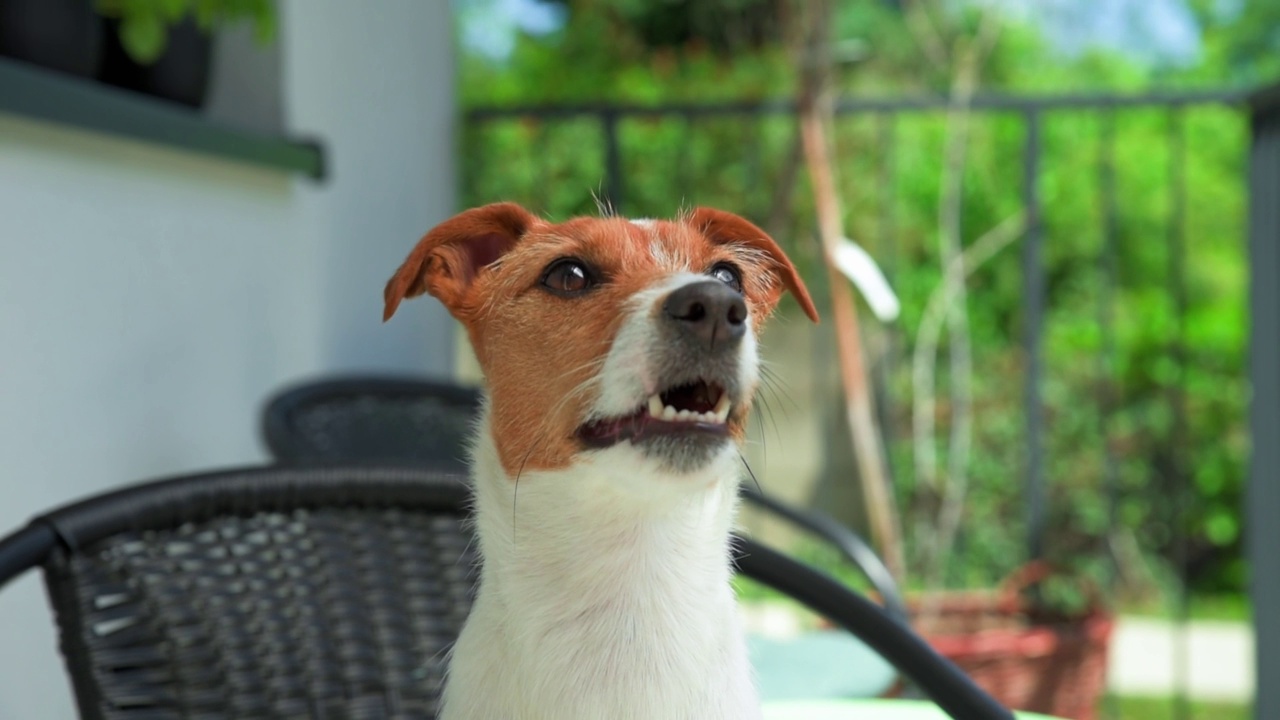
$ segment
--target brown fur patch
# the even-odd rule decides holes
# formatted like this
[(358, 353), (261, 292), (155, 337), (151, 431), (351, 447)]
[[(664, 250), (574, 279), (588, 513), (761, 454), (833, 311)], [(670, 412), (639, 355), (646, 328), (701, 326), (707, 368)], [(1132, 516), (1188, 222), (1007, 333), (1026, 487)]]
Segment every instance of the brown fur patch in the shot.
[[(793, 292), (812, 319), (817, 317), (803, 283), (774, 241), (749, 222), (730, 213), (702, 208), (677, 221), (655, 221), (642, 226), (620, 218), (577, 218), (557, 225), (538, 220), (515, 204), (499, 204), (468, 211), (429, 231), (387, 285), (385, 318), (391, 317), (402, 298), (427, 292), (440, 299), (466, 329), (488, 383), (491, 400), (491, 430), (505, 471), (513, 477), (523, 470), (564, 468), (580, 450), (576, 430), (599, 393), (593, 384), (635, 294), (678, 272), (706, 273), (716, 262), (730, 261), (740, 269), (755, 331), (774, 309), (785, 287)], [(594, 270), (599, 285), (581, 297), (563, 298), (539, 288), (546, 266), (566, 256), (580, 259)], [(747, 403), (730, 418), (730, 433), (740, 440), (744, 435)], [(488, 257), (495, 247), (501, 250), (495, 259)]]

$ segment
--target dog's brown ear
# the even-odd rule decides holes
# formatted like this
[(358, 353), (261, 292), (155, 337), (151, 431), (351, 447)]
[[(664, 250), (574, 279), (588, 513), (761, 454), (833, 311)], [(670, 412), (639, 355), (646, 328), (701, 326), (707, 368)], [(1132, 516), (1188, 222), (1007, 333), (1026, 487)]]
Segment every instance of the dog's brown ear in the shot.
[(806, 288), (793, 265), (779, 246), (767, 233), (744, 218), (733, 213), (706, 207), (697, 207), (688, 215), (688, 222), (699, 230), (702, 234), (715, 243), (737, 243), (762, 252), (773, 261), (774, 268), (786, 289), (792, 293), (808, 317), (815, 323), (819, 320), (818, 314)]
[(384, 295), (384, 322), (392, 317), (403, 299), (429, 293), (456, 314), (470, 285), (482, 268), (492, 263), (509, 250), (537, 219), (522, 207), (513, 203), (495, 203), (463, 212), (433, 228), (419, 242), (385, 286)]

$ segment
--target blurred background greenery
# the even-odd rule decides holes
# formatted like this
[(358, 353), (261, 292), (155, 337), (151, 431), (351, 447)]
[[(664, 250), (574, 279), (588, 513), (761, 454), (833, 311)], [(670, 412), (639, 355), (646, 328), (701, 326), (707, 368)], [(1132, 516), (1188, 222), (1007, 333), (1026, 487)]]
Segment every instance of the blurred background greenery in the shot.
[[(1177, 582), (1178, 536), (1184, 538), (1193, 611), (1213, 616), (1246, 614), (1240, 522), (1246, 458), (1246, 256), (1245, 249), (1247, 116), (1236, 107), (1196, 104), (1176, 115), (1166, 108), (1118, 110), (1108, 146), (1108, 116), (1093, 109), (1044, 115), (1041, 166), (1047, 297), (1044, 338), (1049, 554), (1114, 585), (1125, 608), (1159, 612)], [(462, 43), (460, 91), (464, 109), (575, 103), (653, 105), (791, 99), (797, 91), (795, 64), (786, 47), (787, 4), (778, 0), (466, 0), (459, 4)], [(979, 91), (1015, 94), (1136, 93), (1159, 89), (1246, 89), (1280, 76), (1280, 3), (1217, 0), (972, 2), (924, 3), (943, 47), (974, 34), (981, 12), (1000, 12), (1003, 29), (980, 70)], [(925, 303), (941, 277), (936, 251), (945, 119), (940, 112), (898, 117), (890, 132), (877, 114), (843, 116), (834, 131), (846, 227), (883, 265), (904, 306), (896, 323), (868, 328), (869, 345), (879, 349), (893, 479), (913, 567), (921, 561), (911, 529), (935, 517), (937, 498), (914, 480), (910, 439), (911, 349)], [(806, 177), (790, 165), (796, 122), (787, 114), (691, 118), (677, 114), (621, 120), (619, 134), (628, 216), (671, 216), (683, 203), (718, 205), (743, 213), (770, 229), (801, 267), (820, 303), (826, 294)], [(947, 567), (947, 586), (990, 587), (1025, 557), (1022, 265), (1016, 244), (970, 278), (968, 302), (973, 348), (973, 481), (954, 559)], [(592, 195), (605, 182), (599, 122), (582, 117), (552, 120), (508, 119), (464, 123), (463, 205), (513, 199), (554, 219), (597, 211)], [(945, 96), (952, 78), (928, 57), (904, 1), (837, 2), (833, 31), (841, 97)], [(962, 198), (962, 237), (966, 244), (1020, 209), (1024, 128), (1018, 116), (981, 112), (972, 121)], [(1170, 249), (1182, 232), (1186, 249), (1185, 366), (1176, 361), (1177, 307), (1169, 282)], [(1108, 282), (1102, 168), (1110, 158), (1115, 170), (1115, 281)], [(1184, 225), (1173, 219), (1173, 134), (1179, 121), (1184, 135), (1186, 194)], [(1171, 387), (1180, 383), (1185, 393), (1185, 443), (1177, 443)], [(1182, 477), (1192, 485), (1189, 511), (1176, 528), (1173, 485)], [(946, 362), (939, 362), (938, 430), (948, 429)], [(1115, 504), (1107, 492), (1108, 452), (1114, 460)], [(1104, 336), (1102, 316), (1111, 316), (1112, 336)]]

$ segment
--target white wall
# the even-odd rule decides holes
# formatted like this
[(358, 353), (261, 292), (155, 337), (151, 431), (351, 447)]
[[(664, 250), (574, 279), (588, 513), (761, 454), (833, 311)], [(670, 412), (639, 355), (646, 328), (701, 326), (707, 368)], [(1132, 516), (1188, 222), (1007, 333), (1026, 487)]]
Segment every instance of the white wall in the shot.
[[(452, 369), (452, 324), (431, 302), (408, 303), (392, 324), (380, 324), (381, 286), (421, 233), (454, 210), (452, 47), (449, 8), (443, 0), (381, 0), (376, 9), (343, 0), (287, 0), (281, 9), (282, 105), (291, 130), (323, 138), (332, 176), (324, 183), (0, 115), (0, 534), (17, 526), (39, 510), (140, 478), (264, 460), (257, 433), (257, 415), (262, 398), (284, 383), (329, 370), (379, 369), (448, 374)], [(0, 718), (42, 719), (75, 716), (39, 578), (32, 575), (0, 591)]]

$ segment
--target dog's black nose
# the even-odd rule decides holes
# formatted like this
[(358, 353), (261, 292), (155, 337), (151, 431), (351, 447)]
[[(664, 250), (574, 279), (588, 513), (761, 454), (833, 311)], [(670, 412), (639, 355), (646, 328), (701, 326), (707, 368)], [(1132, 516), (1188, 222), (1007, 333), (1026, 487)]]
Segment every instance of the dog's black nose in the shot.
[(729, 286), (718, 280), (708, 280), (689, 284), (671, 293), (663, 307), (667, 321), (676, 327), (680, 333), (703, 344), (711, 351), (735, 346), (745, 333), (746, 328), (747, 310), (743, 297)]

